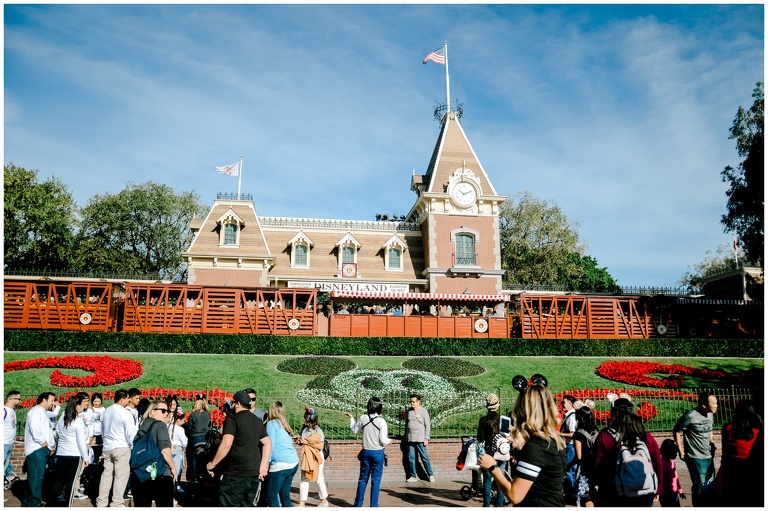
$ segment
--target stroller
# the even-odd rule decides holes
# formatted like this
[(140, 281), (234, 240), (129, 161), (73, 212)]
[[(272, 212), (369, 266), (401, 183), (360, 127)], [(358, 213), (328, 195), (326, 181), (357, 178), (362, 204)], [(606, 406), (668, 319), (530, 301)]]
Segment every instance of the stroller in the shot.
[[(460, 488), (459, 493), (462, 500), (467, 501), (475, 497), (483, 497), (483, 487), (481, 471), (477, 463), (477, 456), (485, 452), (483, 447), (476, 439), (466, 436), (461, 436), (462, 449), (458, 457), (456, 466), (457, 470), (471, 470), (472, 474), (472, 478), (471, 485), (464, 485)], [(492, 488), (491, 497), (491, 501), (495, 501), (497, 488), (494, 483)]]
[(195, 506), (218, 506), (218, 495), (219, 483), (223, 470), (223, 466), (217, 466), (213, 476), (205, 470), (206, 464), (213, 460), (221, 440), (221, 434), (217, 429), (212, 427), (206, 432), (206, 442), (194, 445), (194, 455), (197, 460), (197, 476), (195, 481), (191, 481), (191, 492), (188, 491), (189, 501), (194, 503)]

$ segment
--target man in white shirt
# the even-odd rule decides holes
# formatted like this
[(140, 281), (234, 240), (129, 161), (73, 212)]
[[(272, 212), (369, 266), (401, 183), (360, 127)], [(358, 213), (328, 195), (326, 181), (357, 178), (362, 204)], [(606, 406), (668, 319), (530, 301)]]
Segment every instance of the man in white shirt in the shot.
[(25, 430), (25, 454), (27, 466), (27, 491), (23, 503), (24, 507), (38, 507), (42, 505), (42, 488), (46, 465), (49, 455), (55, 447), (53, 433), (50, 426), (49, 413), (56, 404), (55, 395), (51, 392), (44, 392), (38, 396), (36, 406), (32, 407), (27, 414)]
[(137, 429), (141, 422), (141, 418), (138, 410), (138, 406), (142, 398), (141, 391), (137, 388), (130, 388), (128, 391), (128, 398), (127, 409), (132, 415)]
[(112, 489), (112, 498), (111, 507), (125, 507), (123, 497), (130, 474), (130, 462), (131, 448), (138, 429), (132, 414), (126, 407), (129, 401), (128, 392), (121, 389), (115, 392), (115, 403), (106, 410), (102, 416), (102, 427), (104, 470), (101, 477), (99, 488), (99, 493), (96, 503), (96, 507), (107, 507), (109, 503), (109, 494)]
[(16, 477), (12, 471), (10, 462), (12, 451), (16, 436), (17, 428), (17, 418), (15, 410), (20, 401), (20, 392), (17, 390), (12, 390), (7, 393), (4, 408), (4, 464), (5, 478), (12, 482)]

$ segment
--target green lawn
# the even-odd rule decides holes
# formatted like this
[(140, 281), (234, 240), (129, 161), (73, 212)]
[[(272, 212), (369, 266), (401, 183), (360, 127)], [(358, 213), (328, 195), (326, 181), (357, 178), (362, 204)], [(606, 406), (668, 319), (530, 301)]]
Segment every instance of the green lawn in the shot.
[[(290, 412), (292, 423), (299, 423), (304, 404), (295, 395), (315, 376), (283, 373), (276, 369), (277, 364), (293, 356), (251, 355), (205, 355), (181, 354), (109, 353), (110, 356), (138, 360), (143, 363), (144, 373), (140, 378), (109, 388), (164, 388), (198, 390), (218, 388), (231, 392), (248, 387), (256, 389), (260, 397), (259, 404), (266, 409), (270, 401), (281, 400)], [(545, 374), (549, 380), (549, 389), (555, 393), (571, 389), (638, 388), (604, 379), (595, 374), (595, 368), (607, 358), (520, 357), (459, 357), (469, 360), (487, 369), (483, 374), (461, 379), (483, 392), (496, 392), (501, 394), (504, 410), (511, 406), (516, 393), (511, 387), (511, 378), (520, 373), (527, 377), (535, 373)], [(49, 389), (61, 393), (71, 389), (52, 388), (49, 379), (52, 369), (36, 369), (4, 373), (4, 389), (18, 389), (24, 397), (31, 397)], [(648, 358), (642, 360), (679, 364), (699, 368), (720, 369), (730, 373), (738, 373), (751, 368), (764, 368), (763, 359), (706, 358)], [(472, 411), (444, 420), (440, 425), (446, 435), (471, 434), (480, 412)], [(380, 369), (397, 369), (408, 357), (344, 357), (353, 361), (359, 368)], [(346, 423), (339, 411), (320, 409), (326, 426), (343, 436)], [(66, 353), (4, 352), (5, 362), (49, 356), (62, 356)], [(700, 380), (688, 378), (685, 386), (690, 388), (722, 386), (722, 382)], [(66, 374), (87, 374), (78, 370), (61, 370)], [(663, 416), (667, 407), (666, 403), (657, 403)], [(85, 390), (90, 392), (104, 390), (104, 386)], [(669, 426), (665, 423), (656, 427), (663, 430)], [(190, 403), (183, 403), (185, 409), (190, 410)], [(668, 416), (679, 413), (676, 407)], [(685, 407), (688, 403), (676, 403)]]

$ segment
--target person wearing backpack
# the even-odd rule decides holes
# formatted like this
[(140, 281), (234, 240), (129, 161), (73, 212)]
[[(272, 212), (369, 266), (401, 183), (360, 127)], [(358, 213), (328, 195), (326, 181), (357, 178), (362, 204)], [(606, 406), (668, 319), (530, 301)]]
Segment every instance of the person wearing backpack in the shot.
[(575, 498), (578, 499), (578, 503), (589, 507), (593, 506), (589, 490), (589, 468), (595, 441), (599, 432), (595, 423), (590, 405), (584, 404), (576, 410), (575, 415), (577, 423), (576, 429), (573, 435), (573, 441), (575, 456), (576, 476), (575, 481)]
[(658, 444), (652, 435), (644, 430), (642, 421), (635, 411), (633, 403), (625, 398), (619, 398), (614, 401), (611, 411), (611, 426), (600, 431), (595, 442), (591, 476), (592, 497), (598, 507), (648, 507), (653, 505), (661, 491), (660, 482), (663, 478), (662, 460)]
[[(478, 422), (477, 436), (477, 442), (483, 447), (483, 451), (489, 453), (494, 453), (493, 439), (499, 434), (500, 418), (500, 412), (499, 414), (500, 402), (498, 396), (494, 393), (489, 393), (486, 397), (486, 415), (480, 418)], [(483, 507), (490, 507), (492, 494), (493, 481), (493, 477), (490, 470), (482, 470)], [(494, 504), (497, 507), (502, 507), (504, 503), (504, 496), (501, 492), (497, 492)], [(501, 470), (501, 472), (505, 472), (507, 462), (502, 460), (496, 460), (495, 463)]]
[(351, 413), (343, 412), (350, 420), (350, 428), (354, 434), (362, 434), (362, 449), (358, 455), (360, 463), (360, 468), (354, 505), (356, 507), (363, 507), (365, 492), (369, 479), (371, 480), (370, 507), (378, 507), (378, 500), (381, 480), (386, 462), (385, 446), (389, 443), (387, 422), (380, 416), (383, 409), (383, 403), (380, 398), (373, 396), (367, 401), (367, 414), (363, 415), (356, 421)]
[[(159, 399), (150, 403), (144, 414), (143, 419), (134, 440), (131, 455), (131, 473), (130, 478), (133, 497), (135, 507), (152, 507), (152, 502), (157, 507), (174, 507), (174, 499), (175, 482), (177, 474), (172, 455), (172, 445), (167, 426), (170, 419), (169, 408), (165, 400)], [(140, 454), (145, 448), (147, 453), (153, 451), (154, 463), (148, 464), (145, 458), (138, 463)]]

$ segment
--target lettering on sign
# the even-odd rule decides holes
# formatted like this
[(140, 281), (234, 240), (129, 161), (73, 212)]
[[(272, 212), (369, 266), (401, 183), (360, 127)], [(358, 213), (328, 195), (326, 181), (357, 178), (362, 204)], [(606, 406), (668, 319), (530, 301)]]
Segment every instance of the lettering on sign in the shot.
[(369, 292), (388, 292), (405, 293), (409, 292), (409, 284), (386, 283), (342, 282), (325, 282), (303, 281), (287, 281), (287, 287), (292, 288), (316, 288), (319, 292), (342, 291)]

